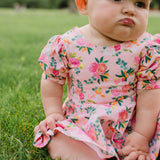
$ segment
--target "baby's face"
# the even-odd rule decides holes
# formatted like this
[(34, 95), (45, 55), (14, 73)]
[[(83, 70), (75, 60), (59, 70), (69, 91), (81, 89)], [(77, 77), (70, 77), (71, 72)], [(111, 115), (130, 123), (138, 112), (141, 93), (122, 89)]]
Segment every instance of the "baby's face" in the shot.
[(133, 40), (137, 38), (142, 34), (145, 32), (147, 26), (148, 20), (148, 15), (150, 3), (150, 0), (86, 0), (87, 4), (87, 13), (89, 17), (89, 21), (91, 26), (99, 32), (105, 36), (117, 41), (126, 41)]

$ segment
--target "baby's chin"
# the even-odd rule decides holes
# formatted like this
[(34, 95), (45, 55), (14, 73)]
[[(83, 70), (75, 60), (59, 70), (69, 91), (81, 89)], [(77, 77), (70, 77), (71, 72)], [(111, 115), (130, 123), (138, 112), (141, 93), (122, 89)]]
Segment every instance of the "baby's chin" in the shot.
[(143, 35), (144, 31), (143, 33), (141, 33), (134, 35), (130, 36), (124, 35), (119, 35), (118, 37), (118, 35), (111, 37), (110, 38), (118, 42), (122, 42), (133, 41), (137, 39), (142, 35)]

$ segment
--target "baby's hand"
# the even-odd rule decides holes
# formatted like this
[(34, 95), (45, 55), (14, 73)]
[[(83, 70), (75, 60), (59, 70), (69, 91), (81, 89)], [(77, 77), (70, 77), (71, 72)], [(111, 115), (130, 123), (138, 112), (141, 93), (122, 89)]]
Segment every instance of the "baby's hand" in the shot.
[(149, 155), (149, 140), (148, 142), (147, 138), (140, 134), (136, 132), (134, 132), (132, 133), (126, 137), (125, 143), (123, 148), (122, 149), (119, 153), (120, 156), (124, 157), (124, 160), (151, 160), (150, 156)]
[(62, 121), (64, 119), (63, 115), (62, 115), (59, 113), (52, 113), (54, 114), (50, 114), (50, 115), (46, 117), (46, 119), (40, 122), (39, 125), (36, 126), (34, 130), (35, 135), (39, 130), (42, 132), (42, 134), (47, 135), (47, 130), (49, 127), (52, 131), (55, 127), (55, 123), (58, 121)]

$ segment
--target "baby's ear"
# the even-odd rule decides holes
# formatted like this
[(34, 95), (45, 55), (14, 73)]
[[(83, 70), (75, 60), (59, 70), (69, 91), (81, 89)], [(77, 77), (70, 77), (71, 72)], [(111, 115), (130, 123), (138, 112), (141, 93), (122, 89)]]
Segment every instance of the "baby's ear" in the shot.
[(77, 7), (80, 13), (84, 15), (87, 15), (87, 0), (75, 0)]

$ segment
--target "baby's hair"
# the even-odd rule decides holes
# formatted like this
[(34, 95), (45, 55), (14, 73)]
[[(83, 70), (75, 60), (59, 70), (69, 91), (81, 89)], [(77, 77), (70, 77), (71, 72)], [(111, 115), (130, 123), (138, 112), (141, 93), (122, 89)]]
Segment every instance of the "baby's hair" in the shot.
[(77, 7), (80, 11), (84, 9), (85, 7), (86, 9), (86, 0), (75, 0), (77, 5)]

